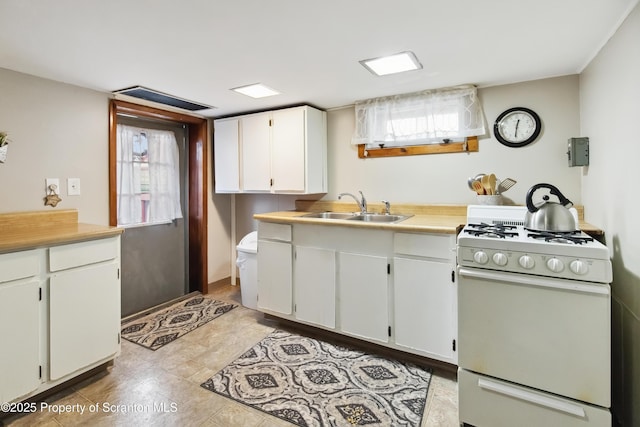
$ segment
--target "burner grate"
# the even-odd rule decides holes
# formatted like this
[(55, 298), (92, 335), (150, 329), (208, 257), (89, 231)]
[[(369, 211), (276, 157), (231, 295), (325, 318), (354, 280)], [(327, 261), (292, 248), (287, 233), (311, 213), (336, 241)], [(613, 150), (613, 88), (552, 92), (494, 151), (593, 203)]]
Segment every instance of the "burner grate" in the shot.
[(510, 231), (516, 229), (516, 225), (494, 224), (481, 223), (479, 224), (467, 224), (465, 231), (473, 236), (481, 236), (497, 238), (503, 238), (514, 237), (518, 236), (518, 231)]
[(560, 243), (571, 243), (580, 245), (594, 240), (592, 237), (583, 235), (580, 231), (558, 232), (527, 230), (528, 232), (527, 237), (539, 240), (544, 240), (545, 242)]

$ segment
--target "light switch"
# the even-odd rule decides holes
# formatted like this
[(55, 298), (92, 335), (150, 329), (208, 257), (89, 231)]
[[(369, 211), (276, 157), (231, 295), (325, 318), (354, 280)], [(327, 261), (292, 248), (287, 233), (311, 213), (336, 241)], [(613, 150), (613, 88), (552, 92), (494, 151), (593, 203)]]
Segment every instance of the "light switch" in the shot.
[(70, 196), (76, 195), (80, 195), (81, 194), (80, 187), (80, 179), (78, 178), (68, 178), (67, 181), (67, 194)]

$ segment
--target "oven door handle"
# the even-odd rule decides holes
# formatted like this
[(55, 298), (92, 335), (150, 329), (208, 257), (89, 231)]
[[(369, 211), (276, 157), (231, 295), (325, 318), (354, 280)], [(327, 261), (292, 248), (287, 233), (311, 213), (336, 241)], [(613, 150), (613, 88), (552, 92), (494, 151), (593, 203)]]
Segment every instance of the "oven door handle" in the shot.
[(581, 406), (567, 402), (554, 398), (507, 385), (482, 378), (478, 379), (478, 386), (483, 389), (501, 394), (521, 400), (539, 405), (583, 418), (586, 417), (585, 411)]
[(459, 267), (458, 272), (458, 276), (520, 284), (541, 287), (553, 288), (593, 294), (606, 295), (610, 295), (610, 286), (607, 284), (590, 284), (583, 282), (568, 280), (559, 280), (537, 276), (532, 276), (512, 273), (496, 272), (478, 269), (472, 269)]

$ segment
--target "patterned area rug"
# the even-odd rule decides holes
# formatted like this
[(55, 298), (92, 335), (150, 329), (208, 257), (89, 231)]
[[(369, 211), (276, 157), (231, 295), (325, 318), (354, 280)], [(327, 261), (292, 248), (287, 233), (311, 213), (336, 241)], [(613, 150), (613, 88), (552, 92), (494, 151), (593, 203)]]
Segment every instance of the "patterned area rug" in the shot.
[(132, 320), (122, 324), (121, 337), (125, 339), (155, 351), (165, 345), (237, 307), (236, 305), (218, 301), (204, 295), (197, 295), (172, 305), (158, 310), (143, 317)]
[(431, 372), (412, 364), (402, 363), (282, 331), (276, 330), (236, 360), (202, 384), (204, 388), (300, 426), (351, 426), (355, 425), (390, 426), (420, 426), (431, 378)]

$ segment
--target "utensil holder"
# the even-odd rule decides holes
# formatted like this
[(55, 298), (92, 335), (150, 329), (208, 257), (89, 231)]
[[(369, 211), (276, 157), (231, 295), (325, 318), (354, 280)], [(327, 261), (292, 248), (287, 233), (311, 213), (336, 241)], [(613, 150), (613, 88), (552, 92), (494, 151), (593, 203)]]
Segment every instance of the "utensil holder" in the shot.
[(503, 196), (501, 195), (477, 195), (477, 203), (481, 205), (503, 205)]

